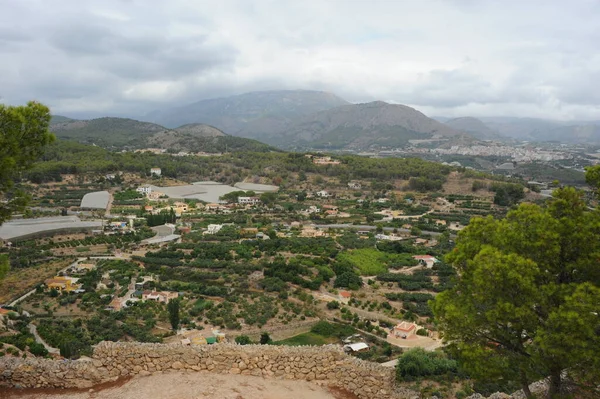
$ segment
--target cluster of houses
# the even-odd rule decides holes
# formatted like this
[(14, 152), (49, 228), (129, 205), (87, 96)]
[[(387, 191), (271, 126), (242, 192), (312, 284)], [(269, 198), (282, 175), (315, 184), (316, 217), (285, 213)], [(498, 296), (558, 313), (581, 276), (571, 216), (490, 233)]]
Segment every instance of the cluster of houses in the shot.
[(189, 208), (188, 204), (184, 202), (176, 201), (172, 205), (168, 205), (163, 207), (157, 207), (150, 205), (144, 205), (144, 211), (154, 214), (159, 214), (164, 211), (171, 211), (175, 212), (176, 216), (180, 217), (183, 213), (188, 212)]
[[(141, 299), (144, 301), (152, 301), (162, 303), (167, 303), (173, 299), (177, 299), (181, 294), (177, 292), (165, 291), (152, 291), (146, 290), (141, 293)], [(139, 295), (139, 291), (137, 291), (132, 294), (135, 296)]]
[(314, 156), (310, 154), (306, 154), (305, 157), (312, 159), (313, 164), (320, 165), (339, 165), (341, 162), (339, 160), (335, 160), (333, 159), (329, 156), (321, 156), (323, 157)]

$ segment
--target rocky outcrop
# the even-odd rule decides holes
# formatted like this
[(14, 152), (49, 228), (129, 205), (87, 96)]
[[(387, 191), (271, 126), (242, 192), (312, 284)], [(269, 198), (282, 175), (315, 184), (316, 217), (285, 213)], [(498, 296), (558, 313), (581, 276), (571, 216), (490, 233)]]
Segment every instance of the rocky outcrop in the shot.
[(233, 344), (222, 344), (196, 347), (155, 344), (102, 342), (95, 347), (92, 360), (58, 361), (42, 359), (20, 359), (0, 360), (0, 386), (30, 388), (41, 387), (64, 388), (82, 388), (128, 376), (147, 375), (175, 370), (249, 375), (285, 379), (312, 381), (321, 384), (342, 387), (362, 398), (417, 398), (417, 394), (408, 390), (403, 390), (395, 385), (394, 370), (346, 355), (339, 346), (305, 347), (291, 347), (256, 345), (241, 346)]

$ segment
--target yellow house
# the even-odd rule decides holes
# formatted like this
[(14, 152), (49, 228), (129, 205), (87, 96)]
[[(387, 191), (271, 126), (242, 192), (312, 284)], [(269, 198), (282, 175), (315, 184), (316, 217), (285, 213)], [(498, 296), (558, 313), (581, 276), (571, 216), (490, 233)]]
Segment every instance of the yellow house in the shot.
[(79, 287), (74, 286), (74, 280), (68, 277), (62, 277), (58, 276), (51, 279), (46, 280), (45, 283), (48, 289), (55, 289), (61, 292), (66, 291), (64, 292), (69, 292), (74, 290)]
[(189, 208), (187, 203), (183, 202), (175, 202), (174, 204), (174, 208), (175, 212), (180, 214), (184, 212), (187, 212)]

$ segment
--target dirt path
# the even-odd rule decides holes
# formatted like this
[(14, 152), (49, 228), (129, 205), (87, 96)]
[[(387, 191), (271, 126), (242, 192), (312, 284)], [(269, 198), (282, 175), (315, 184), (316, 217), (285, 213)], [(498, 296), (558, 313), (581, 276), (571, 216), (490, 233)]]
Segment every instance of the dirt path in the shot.
[(340, 389), (329, 389), (309, 382), (271, 379), (264, 379), (259, 377), (235, 375), (220, 375), (200, 372), (190, 373), (175, 372), (144, 377), (138, 377), (124, 383), (106, 388), (99, 391), (74, 391), (68, 392), (53, 390), (8, 391), (0, 392), (0, 398), (41, 399), (120, 399), (139, 398), (172, 399), (206, 399), (211, 398), (230, 399), (354, 399), (356, 396)]
[(48, 344), (46, 342), (42, 337), (38, 334), (36, 325), (30, 323), (28, 326), (31, 333), (34, 337), (36, 341), (37, 342), (43, 345), (44, 347), (49, 353), (54, 354), (60, 354), (60, 350), (56, 348), (52, 347)]

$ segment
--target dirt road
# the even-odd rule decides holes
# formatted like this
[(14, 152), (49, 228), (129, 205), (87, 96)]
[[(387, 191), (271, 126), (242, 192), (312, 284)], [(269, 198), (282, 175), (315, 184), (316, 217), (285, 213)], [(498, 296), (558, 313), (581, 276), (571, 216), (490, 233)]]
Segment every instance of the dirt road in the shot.
[(210, 398), (231, 399), (356, 399), (355, 395), (336, 389), (329, 389), (309, 382), (271, 379), (264, 379), (259, 377), (235, 375), (220, 375), (200, 372), (190, 373), (175, 372), (145, 377), (138, 377), (124, 383), (97, 391), (88, 391), (70, 392), (46, 390), (39, 390), (27, 392), (9, 391), (0, 392), (0, 398), (41, 399), (118, 399), (141, 398), (168, 399), (206, 399)]

